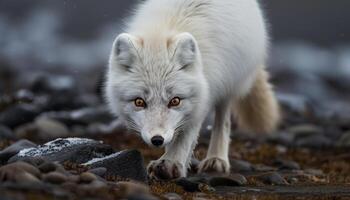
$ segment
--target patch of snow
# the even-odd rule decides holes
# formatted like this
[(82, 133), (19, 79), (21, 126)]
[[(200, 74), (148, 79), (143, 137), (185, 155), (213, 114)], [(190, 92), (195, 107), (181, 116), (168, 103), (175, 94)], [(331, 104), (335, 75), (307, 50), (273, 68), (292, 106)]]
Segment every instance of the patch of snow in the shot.
[(107, 159), (113, 158), (118, 156), (123, 152), (125, 151), (121, 151), (116, 153), (115, 153), (102, 158), (94, 158), (91, 160), (87, 162), (82, 164), (83, 165), (87, 166), (88, 165), (94, 164), (94, 163), (103, 161)]
[(35, 157), (45, 155), (61, 151), (64, 148), (71, 147), (71, 146), (84, 144), (91, 143), (95, 143), (96, 141), (91, 139), (81, 138), (67, 138), (61, 139), (63, 138), (59, 138), (57, 139), (49, 142), (36, 148), (29, 148), (21, 150), (17, 155), (20, 157), (28, 157), (26, 156)]

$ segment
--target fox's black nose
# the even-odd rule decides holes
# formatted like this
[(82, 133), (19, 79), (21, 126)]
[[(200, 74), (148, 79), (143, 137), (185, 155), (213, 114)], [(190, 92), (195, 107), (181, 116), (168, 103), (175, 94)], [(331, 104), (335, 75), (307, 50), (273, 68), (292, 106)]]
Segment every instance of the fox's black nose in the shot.
[(158, 147), (162, 145), (164, 141), (164, 138), (160, 136), (155, 136), (151, 138), (151, 141), (153, 145)]

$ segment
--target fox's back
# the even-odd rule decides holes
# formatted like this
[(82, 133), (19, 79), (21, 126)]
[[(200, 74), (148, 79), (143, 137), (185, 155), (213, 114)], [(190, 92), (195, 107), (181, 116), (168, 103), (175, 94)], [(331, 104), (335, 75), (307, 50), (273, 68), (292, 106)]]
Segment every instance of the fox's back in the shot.
[(133, 34), (141, 36), (145, 38), (150, 37), (161, 38), (173, 33), (189, 32), (194, 36), (197, 41), (202, 57), (204, 72), (209, 84), (211, 95), (219, 99), (229, 95), (240, 95), (248, 90), (254, 78), (256, 69), (260, 66), (264, 64), (268, 45), (266, 29), (262, 13), (256, 0), (152, 0), (148, 0), (137, 9), (134, 16), (129, 23), (127, 31)]

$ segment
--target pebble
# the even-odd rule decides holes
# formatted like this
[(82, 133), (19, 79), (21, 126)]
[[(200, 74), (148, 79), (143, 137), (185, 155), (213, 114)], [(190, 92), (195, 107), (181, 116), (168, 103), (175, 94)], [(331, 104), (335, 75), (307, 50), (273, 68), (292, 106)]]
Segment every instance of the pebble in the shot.
[(57, 164), (52, 162), (45, 162), (38, 167), (41, 172), (44, 173), (48, 173), (56, 170), (57, 166)]
[(15, 162), (17, 163), (13, 163), (0, 167), (0, 182), (8, 181), (19, 182), (32, 181), (37, 182), (39, 179), (41, 175), (39, 170), (33, 166), (27, 163), (23, 162)]
[(316, 148), (322, 148), (329, 147), (333, 145), (333, 143), (330, 139), (323, 135), (312, 135), (310, 136), (298, 139), (296, 142), (296, 145), (301, 147)]
[(276, 169), (276, 168), (262, 164), (258, 164), (253, 166), (254, 170), (254, 171), (259, 172), (268, 172), (275, 171)]
[(116, 184), (123, 196), (129, 196), (135, 194), (145, 194), (149, 193), (149, 187), (146, 185), (138, 182), (126, 181), (121, 181)]
[(215, 191), (215, 189), (208, 185), (204, 183), (192, 181), (189, 179), (182, 177), (184, 178), (177, 179), (175, 182), (176, 184), (180, 186), (187, 192), (211, 192)]
[(0, 124), (0, 140), (12, 140), (16, 139), (16, 138), (13, 132), (9, 128), (5, 126)]
[(105, 173), (106, 175), (107, 169), (104, 167), (99, 167), (97, 168), (96, 168), (88, 170), (88, 172), (89, 172), (101, 177), (104, 177)]
[(337, 143), (337, 146), (344, 147), (350, 147), (350, 131), (346, 132), (340, 137), (340, 138)]
[(54, 184), (61, 184), (67, 181), (67, 176), (61, 173), (57, 172), (50, 172), (50, 173), (43, 175), (43, 181), (48, 182)]
[(7, 162), (11, 157), (15, 155), (20, 151), (26, 148), (30, 148), (38, 146), (37, 145), (30, 141), (25, 139), (23, 139), (14, 143), (8, 147), (1, 151), (0, 152), (0, 164), (3, 164)]
[(0, 124), (2, 124), (12, 129), (20, 125), (33, 121), (35, 118), (41, 111), (37, 106), (30, 104), (19, 104), (8, 108), (2, 112), (0, 112)]
[(253, 170), (253, 166), (251, 165), (252, 164), (246, 161), (233, 159), (234, 160), (230, 160), (231, 167), (231, 171), (236, 172), (251, 172)]
[(156, 200), (160, 199), (150, 194), (133, 194), (135, 195), (130, 195), (126, 198), (129, 200)]
[(268, 173), (258, 176), (258, 179), (262, 181), (263, 183), (271, 185), (287, 185), (288, 183), (279, 173), (275, 172), (270, 172), (272, 173)]
[(294, 135), (296, 137), (294, 138), (299, 138), (308, 136), (322, 134), (323, 132), (321, 128), (317, 126), (310, 124), (301, 124), (303, 125), (299, 125), (293, 126), (287, 129), (286, 131)]
[(281, 170), (298, 170), (300, 169), (300, 165), (297, 163), (293, 161), (289, 160), (280, 159), (276, 159), (273, 163)]
[(38, 138), (42, 139), (46, 141), (62, 137), (68, 137), (69, 135), (69, 131), (67, 127), (62, 123), (58, 121), (53, 120), (48, 118), (40, 118), (36, 119), (34, 124), (38, 132)]
[(242, 186), (246, 184), (247, 184), (247, 180), (243, 175), (237, 174), (233, 174), (227, 177), (222, 177), (224, 176), (218, 177), (213, 177), (209, 179), (209, 182), (210, 186), (214, 187), (221, 186)]
[(23, 182), (30, 183), (37, 183), (41, 182), (37, 177), (27, 172), (22, 172), (24, 173), (20, 173), (16, 175), (14, 181), (17, 183), (25, 183)]
[(80, 182), (85, 183), (90, 183), (96, 180), (97, 180), (97, 178), (95, 174), (89, 172), (85, 172), (81, 174), (80, 175)]
[(167, 193), (163, 195), (163, 198), (167, 200), (182, 200), (183, 198), (179, 195), (175, 193)]

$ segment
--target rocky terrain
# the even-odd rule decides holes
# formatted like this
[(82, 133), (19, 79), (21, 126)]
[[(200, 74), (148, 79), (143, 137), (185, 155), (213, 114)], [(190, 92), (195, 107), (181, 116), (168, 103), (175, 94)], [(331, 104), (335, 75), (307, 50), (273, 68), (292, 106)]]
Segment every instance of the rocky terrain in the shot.
[[(328, 68), (303, 68), (303, 72), (292, 67), (297, 65), (291, 57), (302, 56), (292, 52), (311, 51), (303, 46), (294, 46), (295, 50), (281, 46), (278, 52), (291, 51), (282, 55), (290, 55), (290, 57), (281, 57), (289, 63), (281, 71), (276, 67), (280, 62), (272, 62), (272, 80), (276, 85), (277, 95), (283, 111), (284, 119), (278, 131), (269, 135), (259, 135), (238, 131), (234, 124), (232, 129), (231, 166), (231, 175), (215, 174), (196, 174), (198, 161), (204, 158), (210, 137), (211, 123), (210, 115), (203, 127), (200, 140), (194, 154), (189, 177), (177, 180), (157, 182), (148, 180), (145, 167), (150, 160), (157, 159), (162, 154), (162, 150), (149, 148), (135, 135), (126, 131), (117, 118), (110, 115), (101, 98), (101, 89), (87, 90), (76, 83), (78, 80), (68, 75), (55, 75), (43, 74), (30, 78), (27, 84), (13, 92), (1, 93), (0, 100), (0, 199), (296, 199), (350, 199), (350, 117), (347, 90), (345, 71), (333, 74), (323, 71)], [(306, 65), (318, 65), (317, 60)]]

